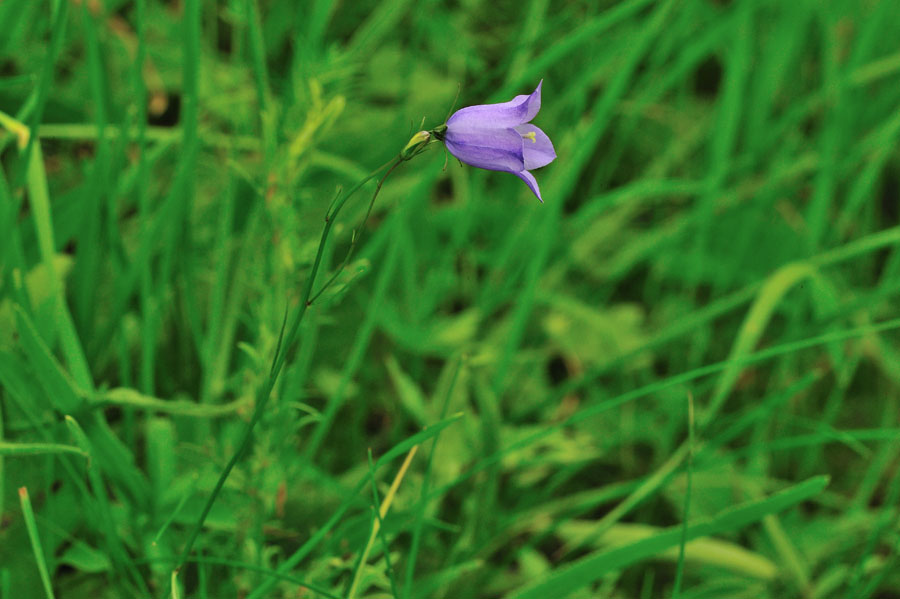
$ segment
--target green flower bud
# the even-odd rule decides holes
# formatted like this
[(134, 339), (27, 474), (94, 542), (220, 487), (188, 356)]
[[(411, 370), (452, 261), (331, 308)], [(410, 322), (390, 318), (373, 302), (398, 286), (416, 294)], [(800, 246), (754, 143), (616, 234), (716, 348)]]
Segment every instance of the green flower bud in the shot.
[(408, 160), (427, 144), (431, 136), (431, 134), (427, 131), (420, 131), (412, 136), (412, 137), (403, 149), (400, 154), (401, 159)]

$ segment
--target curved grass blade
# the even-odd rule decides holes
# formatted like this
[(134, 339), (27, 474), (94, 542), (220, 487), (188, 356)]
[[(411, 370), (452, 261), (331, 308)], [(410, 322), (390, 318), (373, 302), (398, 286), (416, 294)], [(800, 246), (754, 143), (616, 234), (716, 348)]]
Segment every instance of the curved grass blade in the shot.
[(792, 507), (821, 493), (828, 484), (828, 476), (818, 476), (763, 499), (746, 503), (724, 511), (712, 518), (689, 525), (685, 534), (680, 525), (674, 526), (655, 536), (626, 546), (596, 552), (558, 569), (542, 579), (508, 595), (506, 599), (542, 599), (549, 597), (561, 599), (573, 592), (597, 581), (610, 571), (622, 569), (656, 555), (679, 544), (683, 537), (688, 540), (739, 530), (770, 515)]

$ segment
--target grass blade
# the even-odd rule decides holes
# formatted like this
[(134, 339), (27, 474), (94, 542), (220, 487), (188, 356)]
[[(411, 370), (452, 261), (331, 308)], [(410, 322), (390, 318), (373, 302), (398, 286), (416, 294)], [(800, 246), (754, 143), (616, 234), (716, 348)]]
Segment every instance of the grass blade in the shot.
[(26, 487), (21, 487), (18, 491), (24, 520), (29, 536), (45, 594), (48, 599), (54, 599), (54, 594), (48, 569), (41, 544), (33, 511), (28, 492)]
[(79, 447), (52, 443), (15, 443), (0, 441), (0, 456), (28, 456), (64, 453), (82, 455), (80, 456), (88, 457), (87, 453)]
[(823, 491), (828, 483), (828, 476), (815, 477), (761, 500), (746, 503), (721, 513), (714, 518), (689, 525), (685, 536), (681, 526), (675, 526), (651, 538), (623, 547), (593, 553), (570, 564), (557, 569), (543, 579), (507, 595), (507, 599), (543, 599), (547, 597), (562, 599), (573, 592), (595, 582), (612, 570), (622, 569), (665, 551), (681, 542), (683, 535), (688, 540), (739, 530), (762, 519), (767, 515), (782, 511), (814, 497)]

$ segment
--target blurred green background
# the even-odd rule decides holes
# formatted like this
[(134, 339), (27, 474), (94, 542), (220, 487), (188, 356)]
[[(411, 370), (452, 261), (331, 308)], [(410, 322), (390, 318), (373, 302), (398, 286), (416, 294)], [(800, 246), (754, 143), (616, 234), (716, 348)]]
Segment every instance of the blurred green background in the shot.
[[(0, 597), (502, 598), (899, 598), (900, 427), (900, 310), (900, 4), (893, 0), (628, 0), (623, 2), (527, 0), (2, 0), (0, 18)], [(553, 139), (559, 159), (536, 173), (546, 203), (539, 204), (519, 178), (449, 162), (439, 143), (392, 173), (363, 228), (374, 181), (351, 198), (334, 223), (319, 281), (335, 272), (359, 228), (354, 258), (309, 310), (246, 453), (230, 474), (192, 545), (190, 536), (247, 427), (276, 349), (286, 309), (294, 310), (308, 277), (331, 198), (397, 154), (415, 131), (440, 125), (453, 107), (501, 101), (532, 91), (543, 78), (543, 106), (535, 121)], [(188, 547), (191, 558), (173, 579), (172, 570)]]

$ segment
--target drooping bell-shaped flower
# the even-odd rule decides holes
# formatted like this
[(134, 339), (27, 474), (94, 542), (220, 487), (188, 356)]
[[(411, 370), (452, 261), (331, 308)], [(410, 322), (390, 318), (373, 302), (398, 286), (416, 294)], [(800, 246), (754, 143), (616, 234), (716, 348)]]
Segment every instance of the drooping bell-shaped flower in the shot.
[(531, 95), (520, 95), (505, 103), (470, 106), (460, 109), (448, 119), (445, 130), (440, 132), (448, 151), (462, 162), (479, 168), (513, 173), (524, 181), (542, 203), (540, 191), (536, 179), (529, 171), (547, 165), (557, 157), (549, 137), (538, 127), (529, 123), (540, 110), (542, 80)]

